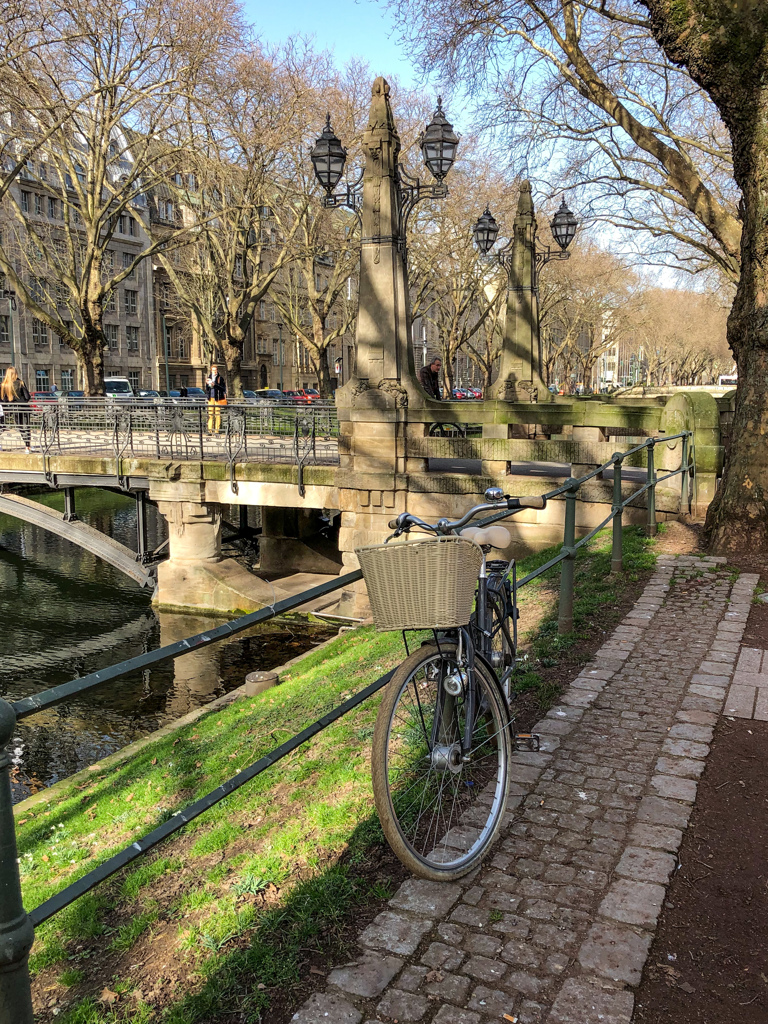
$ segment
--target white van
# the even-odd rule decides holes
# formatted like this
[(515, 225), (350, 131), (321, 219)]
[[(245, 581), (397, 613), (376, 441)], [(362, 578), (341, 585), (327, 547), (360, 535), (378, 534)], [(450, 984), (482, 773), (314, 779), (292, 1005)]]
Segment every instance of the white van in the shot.
[(105, 395), (110, 398), (129, 399), (135, 397), (130, 383), (128, 379), (124, 377), (105, 378), (104, 384), (105, 386)]

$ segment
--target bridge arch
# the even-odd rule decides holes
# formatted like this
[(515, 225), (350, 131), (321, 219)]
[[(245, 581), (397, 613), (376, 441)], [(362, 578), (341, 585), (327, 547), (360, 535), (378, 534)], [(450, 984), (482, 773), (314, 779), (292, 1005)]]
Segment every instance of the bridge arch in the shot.
[(67, 520), (64, 514), (20, 495), (2, 493), (0, 497), (0, 512), (37, 526), (81, 547), (115, 567), (143, 587), (156, 587), (156, 574), (154, 568), (141, 564), (132, 550), (79, 520)]

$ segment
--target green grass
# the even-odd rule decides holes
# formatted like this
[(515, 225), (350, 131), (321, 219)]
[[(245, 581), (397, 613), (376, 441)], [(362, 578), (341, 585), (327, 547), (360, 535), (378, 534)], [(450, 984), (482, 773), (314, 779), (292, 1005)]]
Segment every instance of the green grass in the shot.
[[(36, 973), (63, 963), (54, 978), (75, 977), (87, 960), (92, 970), (108, 947), (125, 975), (135, 955), (131, 947), (150, 930), (163, 930), (166, 952), (180, 977), (195, 976), (194, 984), (181, 984), (163, 1013), (152, 1008), (151, 1020), (160, 1024), (193, 1024), (223, 1013), (258, 1022), (274, 991), (294, 985), (305, 972), (308, 952), (342, 957), (341, 928), (356, 907), (391, 895), (393, 885), (384, 872), (373, 878), (359, 870), (382, 837), (373, 808), (369, 763), (370, 739), (379, 701), (373, 698), (235, 793), (127, 871), (108, 881), (38, 929), (31, 965)], [(19, 855), (25, 906), (34, 906), (213, 788), (398, 663), (403, 657), (401, 637), (363, 627), (306, 656), (277, 688), (208, 714), (191, 725), (142, 749), (135, 757), (103, 774), (95, 772), (18, 816)], [(556, 635), (558, 569), (524, 589), (521, 619), (535, 603), (546, 609), (540, 628), (530, 638), (530, 666), (518, 679), (518, 688), (533, 690), (544, 707), (554, 696), (538, 674), (544, 661), (556, 659), (590, 632), (590, 616), (598, 606), (617, 598), (625, 584), (653, 564), (652, 544), (632, 527), (625, 531), (625, 575), (610, 578), (610, 540), (601, 536), (577, 560), (574, 632), (563, 638)], [(151, 1011), (142, 1001), (122, 999), (112, 1007), (95, 1001), (104, 985), (115, 988), (106, 976), (101, 987), (59, 1018), (67, 1024), (144, 1024)], [(517, 568), (521, 575), (546, 562), (552, 550), (525, 559)]]

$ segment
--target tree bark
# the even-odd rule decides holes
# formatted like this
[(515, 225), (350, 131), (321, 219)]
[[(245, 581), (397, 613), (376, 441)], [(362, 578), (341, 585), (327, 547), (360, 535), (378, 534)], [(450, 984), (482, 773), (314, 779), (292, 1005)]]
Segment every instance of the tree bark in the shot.
[(705, 533), (710, 549), (721, 552), (768, 551), (768, 453), (765, 446), (768, 433), (768, 3), (756, 0), (640, 0), (648, 10), (655, 37), (673, 63), (682, 64), (714, 101), (731, 136), (735, 180), (742, 193), (741, 273), (728, 324), (728, 338), (738, 369), (738, 386), (729, 461), (720, 487), (708, 511)]
[(242, 345), (230, 338), (225, 338), (223, 342), (224, 357), (227, 375), (227, 385), (229, 398), (239, 401), (243, 400), (242, 374), (241, 367), (243, 354)]

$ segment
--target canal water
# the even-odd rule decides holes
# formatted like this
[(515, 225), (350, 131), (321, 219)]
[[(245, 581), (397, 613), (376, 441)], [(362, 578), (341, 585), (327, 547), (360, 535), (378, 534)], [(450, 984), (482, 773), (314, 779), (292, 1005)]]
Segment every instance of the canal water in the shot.
[[(45, 531), (0, 514), (0, 696), (14, 700), (204, 630), (222, 621), (207, 617), (155, 612), (150, 603), (151, 593), (89, 553)], [(280, 620), (255, 627), (243, 634), (153, 668), (132, 674), (20, 722), (13, 741), (13, 788), (15, 801), (55, 782), (240, 685), (248, 671), (271, 668), (309, 649), (336, 631), (333, 627), (309, 626), (303, 621)], [(77, 490), (77, 515), (85, 522), (136, 550), (135, 504), (132, 498), (95, 489)], [(149, 549), (155, 549), (165, 538), (165, 523), (153, 507), (149, 507)], [(52, 492), (33, 498), (63, 511), (63, 494)]]

